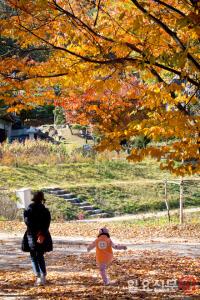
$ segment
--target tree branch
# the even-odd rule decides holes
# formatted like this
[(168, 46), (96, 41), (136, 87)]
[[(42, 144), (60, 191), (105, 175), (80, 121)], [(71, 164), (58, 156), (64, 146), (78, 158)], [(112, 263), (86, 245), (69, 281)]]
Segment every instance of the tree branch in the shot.
[(84, 22), (73, 14), (68, 11), (64, 9), (60, 6), (57, 4), (56, 0), (53, 0), (53, 2), (55, 6), (55, 8), (59, 11), (63, 13), (67, 16), (79, 23), (88, 31), (92, 33), (96, 36), (107, 41), (112, 42), (113, 40), (104, 36), (103, 36), (100, 34), (96, 32)]
[(100, 7), (101, 1), (101, 0), (98, 1), (97, 12), (96, 17), (94, 22), (94, 26), (96, 26), (99, 14)]
[(166, 84), (166, 83), (162, 77), (160, 75), (154, 68), (150, 67), (149, 68), (150, 72), (157, 78), (158, 82), (162, 82), (162, 83)]
[[(67, 49), (53, 44), (41, 37), (36, 34), (21, 24), (20, 25), (20, 26), (38, 39), (42, 41), (52, 47), (53, 49), (63, 51), (68, 53), (69, 54), (81, 59), (86, 62), (90, 62), (90, 63), (106, 65), (113, 64), (123, 64), (127, 61), (133, 62), (135, 63), (137, 62), (141, 63), (142, 61), (137, 58), (133, 58), (125, 56), (126, 57), (117, 58), (106, 60), (100, 60), (86, 56), (81, 55), (77, 53)], [(156, 62), (153, 65), (168, 71), (178, 75), (181, 77), (181, 72)], [(187, 80), (196, 86), (199, 86), (199, 83), (198, 83), (191, 78), (187, 76)], [(150, 61), (146, 60), (143, 62), (149, 65), (152, 65), (152, 63)]]
[[(187, 48), (185, 46), (182, 42), (178, 37), (176, 33), (177, 32), (172, 31), (169, 27), (160, 20), (147, 11), (137, 0), (131, 0), (134, 5), (144, 14), (151, 19), (163, 29), (168, 35), (172, 37), (175, 42), (180, 46), (182, 50), (186, 51)], [(195, 65), (198, 70), (200, 70), (200, 65), (192, 55), (188, 52), (187, 54), (187, 58)]]
[(175, 12), (183, 17), (187, 17), (186, 16), (183, 12), (172, 6), (160, 0), (152, 0), (155, 2), (163, 6), (164, 6), (170, 10), (174, 12)]
[[(64, 51), (87, 62), (101, 64), (109, 64), (122, 63), (122, 65), (125, 61), (140, 62), (141, 62), (140, 59), (128, 57), (128, 56), (120, 58), (116, 58), (109, 60), (99, 60), (94, 58), (94, 59), (87, 56), (79, 55), (79, 54), (62, 47), (57, 46), (40, 37), (32, 31), (27, 28), (21, 24), (20, 25), (20, 26), (33, 35), (56, 50)], [(116, 41), (111, 38), (106, 38), (108, 37), (103, 36), (96, 32), (90, 27), (72, 13), (69, 12), (64, 9), (57, 4), (56, 0), (53, 0), (56, 9), (68, 16), (73, 20), (79, 23), (84, 28), (95, 36), (101, 39), (108, 41), (112, 43), (117, 43)], [(181, 76), (181, 72), (157, 62), (153, 63), (147, 60), (145, 60), (146, 64), (155, 66), (173, 73), (178, 75)], [(141, 61), (143, 58), (144, 60), (143, 52), (142, 50), (141, 50), (133, 44), (124, 42), (126, 43), (123, 43), (132, 50), (141, 55)], [(161, 78), (157, 71), (152, 71), (149, 67), (149, 69), (156, 78), (161, 82)], [(188, 81), (196, 86), (199, 86), (199, 83), (193, 79), (189, 77), (187, 79)]]

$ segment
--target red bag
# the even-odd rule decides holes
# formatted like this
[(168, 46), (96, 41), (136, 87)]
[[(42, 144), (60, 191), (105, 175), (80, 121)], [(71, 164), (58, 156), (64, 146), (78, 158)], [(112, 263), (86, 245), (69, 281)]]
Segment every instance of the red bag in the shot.
[(44, 242), (45, 238), (45, 237), (40, 231), (37, 235), (37, 243), (42, 244)]

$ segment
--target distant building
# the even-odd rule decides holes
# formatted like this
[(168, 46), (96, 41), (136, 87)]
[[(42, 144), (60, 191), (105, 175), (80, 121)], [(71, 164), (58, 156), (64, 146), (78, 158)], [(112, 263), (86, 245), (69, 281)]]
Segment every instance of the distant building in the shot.
[(33, 127), (26, 127), (22, 125), (20, 118), (12, 114), (5, 114), (4, 116), (0, 116), (0, 143), (4, 142), (6, 139), (10, 142), (14, 141), (12, 140), (17, 140), (21, 142), (28, 138), (29, 139), (33, 139), (37, 137), (37, 130)]
[(11, 116), (9, 115), (4, 115), (6, 116), (1, 116), (0, 119), (0, 143), (1, 143), (11, 136), (12, 127), (13, 121)]

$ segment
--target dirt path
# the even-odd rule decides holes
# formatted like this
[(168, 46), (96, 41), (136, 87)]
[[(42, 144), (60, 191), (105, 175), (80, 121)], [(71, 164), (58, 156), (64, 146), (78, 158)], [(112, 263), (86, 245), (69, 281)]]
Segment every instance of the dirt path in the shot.
[[(168, 240), (143, 241), (137, 240), (122, 243), (127, 246), (128, 250), (139, 251), (151, 250), (156, 251), (158, 250), (163, 252), (163, 256), (166, 251), (171, 251), (180, 256), (185, 256), (195, 258), (200, 257), (200, 243), (178, 241), (174, 239)], [(15, 234), (0, 233), (0, 263), (1, 269), (7, 270), (9, 269), (11, 270), (15, 268), (30, 268), (29, 254), (21, 252), (21, 244), (22, 234)], [(69, 237), (53, 237), (54, 247), (53, 256), (52, 253), (48, 254), (50, 260), (60, 255), (80, 255), (84, 253), (87, 253), (86, 249), (87, 245), (91, 242), (91, 238)], [(125, 255), (126, 260), (128, 255)]]
[[(0, 235), (0, 300), (33, 300), (56, 299), (63, 300), (76, 299), (107, 299), (112, 300), (117, 299), (122, 300), (127, 299), (181, 299), (199, 299), (198, 296), (194, 298), (183, 298), (184, 294), (177, 286), (174, 290), (164, 290), (160, 292), (150, 291), (139, 291), (146, 279), (155, 284), (160, 278), (164, 279), (165, 284), (171, 279), (176, 279), (184, 274), (192, 274), (193, 278), (199, 271), (200, 243), (191, 243), (170, 239), (150, 242), (138, 240), (126, 241), (128, 251), (115, 252), (115, 261), (109, 269), (109, 276), (115, 280), (115, 286), (103, 287), (94, 259), (94, 253), (90, 254), (86, 254), (86, 247), (92, 238), (68, 237), (53, 236), (54, 251), (46, 255), (46, 259), (48, 272), (48, 283), (46, 287), (34, 287), (34, 279), (31, 268), (29, 254), (21, 252), (20, 248), (22, 236), (22, 233), (15, 234), (2, 232)], [(131, 294), (129, 287), (130, 282), (134, 282), (135, 278), (140, 278), (140, 287), (136, 290), (136, 294)], [(197, 286), (194, 293), (200, 295)]]

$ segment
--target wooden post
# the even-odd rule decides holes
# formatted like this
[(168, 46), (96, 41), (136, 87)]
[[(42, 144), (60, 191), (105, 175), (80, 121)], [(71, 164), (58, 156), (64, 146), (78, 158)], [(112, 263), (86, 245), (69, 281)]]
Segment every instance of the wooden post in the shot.
[(167, 187), (167, 180), (168, 179), (164, 180), (165, 192), (165, 197), (164, 198), (165, 202), (168, 215), (168, 218), (170, 224), (171, 219), (170, 214), (168, 202)]
[(179, 199), (180, 203), (180, 211), (179, 218), (181, 226), (183, 223), (183, 179), (181, 179), (180, 182), (180, 201)]

